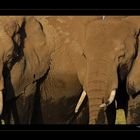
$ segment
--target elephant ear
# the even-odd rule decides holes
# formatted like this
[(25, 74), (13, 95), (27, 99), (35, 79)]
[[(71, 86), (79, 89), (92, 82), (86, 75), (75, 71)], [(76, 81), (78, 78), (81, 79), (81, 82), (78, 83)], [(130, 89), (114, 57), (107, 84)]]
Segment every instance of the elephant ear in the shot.
[(46, 73), (49, 68), (49, 64), (50, 58), (49, 48), (46, 40), (46, 36), (44, 32), (44, 30), (42, 24), (33, 17), (26, 17), (25, 24), (25, 31), (26, 37), (24, 43), (24, 52), (26, 59), (27, 62), (26, 71), (25, 73), (30, 73), (30, 82), (32, 78), (32, 80), (35, 81), (41, 78)]
[(35, 48), (41, 46), (43, 44), (45, 44), (45, 35), (43, 31), (43, 28), (39, 22), (33, 17), (26, 17), (26, 21), (25, 30), (27, 39), (30, 44), (30, 46)]

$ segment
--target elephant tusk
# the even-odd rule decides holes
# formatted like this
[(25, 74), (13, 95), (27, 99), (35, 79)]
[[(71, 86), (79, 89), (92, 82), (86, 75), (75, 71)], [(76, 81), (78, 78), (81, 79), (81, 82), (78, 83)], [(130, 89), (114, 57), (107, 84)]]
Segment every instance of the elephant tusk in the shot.
[(116, 88), (114, 91), (113, 89), (108, 100), (108, 104), (110, 104), (114, 101), (116, 93)]
[(106, 107), (112, 103), (114, 101), (116, 93), (116, 89), (114, 90), (112, 90), (112, 91), (109, 98), (107, 102), (100, 105), (99, 107), (101, 108)]
[(0, 91), (0, 116), (2, 114), (3, 108), (3, 93), (4, 92)]
[(105, 17), (105, 16), (102, 17), (104, 21)]
[(75, 113), (77, 113), (78, 112), (80, 107), (84, 100), (86, 96), (86, 92), (84, 91), (83, 91), (77, 104), (75, 109)]

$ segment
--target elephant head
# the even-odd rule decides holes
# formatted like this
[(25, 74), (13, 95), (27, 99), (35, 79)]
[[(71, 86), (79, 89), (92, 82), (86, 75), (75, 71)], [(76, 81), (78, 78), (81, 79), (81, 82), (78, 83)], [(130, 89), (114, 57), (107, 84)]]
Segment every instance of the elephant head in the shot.
[(137, 39), (138, 35), (138, 31), (133, 24), (123, 20), (114, 20), (116, 21), (111, 20), (107, 20), (103, 19), (105, 20), (95, 22), (88, 25), (86, 32), (84, 55), (87, 61), (87, 74), (85, 80), (84, 88), (88, 96), (89, 100), (89, 123), (92, 124), (100, 124), (100, 121), (98, 119), (99, 113), (105, 106), (105, 108), (110, 104), (112, 103), (115, 97), (116, 91), (118, 87), (118, 76), (120, 76), (122, 81), (123, 80), (124, 80), (129, 72), (133, 62), (136, 52)]

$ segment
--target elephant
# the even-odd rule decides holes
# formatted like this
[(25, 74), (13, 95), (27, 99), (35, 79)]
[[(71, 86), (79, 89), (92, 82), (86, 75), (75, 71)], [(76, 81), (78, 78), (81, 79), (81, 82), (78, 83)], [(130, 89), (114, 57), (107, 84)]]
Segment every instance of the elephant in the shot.
[[(40, 98), (42, 117), (43, 122), (46, 124), (75, 123), (73, 121), (76, 116), (78, 111), (75, 112), (76, 105), (78, 101), (83, 90), (83, 87), (84, 75), (86, 72), (86, 64), (85, 59), (82, 53), (83, 52), (84, 36), (84, 31), (88, 23), (97, 20), (102, 20), (102, 17), (66, 17), (60, 16), (58, 22), (56, 17), (49, 17), (48, 22), (55, 27), (58, 31), (61, 41), (59, 44), (61, 44), (61, 48), (52, 56), (51, 66), (49, 71), (47, 77), (41, 86), (41, 91)], [(85, 110), (84, 120), (83, 120), (82, 124), (88, 124), (88, 109), (87, 96), (84, 102), (85, 102), (85, 107), (82, 109)], [(43, 21), (41, 22), (40, 16), (39, 19), (43, 26)], [(65, 115), (65, 118), (61, 117)], [(70, 117), (71, 115), (71, 119), (67, 119)]]
[(87, 63), (87, 70), (85, 79), (84, 84), (84, 89), (86, 92), (88, 96), (89, 106), (89, 124), (100, 124), (102, 123), (98, 121), (98, 118), (99, 114), (107, 108), (109, 104), (113, 103), (114, 100), (116, 95), (116, 91), (117, 89), (118, 91), (120, 82), (122, 82), (126, 81), (127, 76), (129, 73), (133, 64), (137, 51), (137, 42), (139, 34), (139, 30), (134, 23), (127, 19), (127, 17), (121, 20), (104, 20), (108, 18), (106, 17), (105, 19), (101, 21), (91, 22), (88, 26), (85, 35), (86, 36), (85, 40), (84, 55), (86, 59)]
[[(4, 42), (6, 47), (5, 48), (9, 45), (10, 47), (6, 50), (2, 51), (1, 49), (1, 57), (7, 51), (8, 55), (8, 60), (2, 57), (1, 76), (1, 82), (4, 95), (4, 103), (1, 102), (1, 111), (3, 107), (3, 117), (6, 121), (6, 123), (25, 124), (30, 124), (35, 122), (37, 114), (35, 112), (39, 106), (35, 107), (38, 101), (35, 100), (40, 98), (41, 110), (41, 118), (39, 122), (48, 124), (53, 123), (82, 123), (80, 122), (88, 123), (88, 104), (86, 99), (85, 102), (86, 106), (81, 107), (81, 111), (74, 112), (77, 102), (82, 92), (83, 88), (82, 86), (83, 82), (86, 65), (85, 62), (85, 58), (82, 53), (82, 49), (84, 37), (84, 31), (86, 27), (87, 23), (103, 18), (101, 17), (60, 17), (39, 17), (22, 17), (14, 18), (13, 22), (14, 26), (18, 26), (18, 29), (12, 26), (7, 25), (7, 23), (12, 23), (12, 20), (5, 22), (1, 16), (1, 18), (4, 22), (4, 26), (8, 26), (7, 30), (2, 26), (3, 30), (4, 28), (5, 38), (9, 38), (10, 42)], [(58, 82), (54, 82), (54, 86), (59, 85), (55, 88), (52, 91), (47, 88), (51, 85), (52, 73), (55, 71), (58, 75)], [(77, 59), (76, 67), (70, 70), (69, 68), (73, 65), (71, 60), (76, 61)], [(66, 59), (68, 63), (66, 63), (62, 68), (57, 61), (60, 61), (62, 65)], [(77, 72), (77, 67), (80, 63), (81, 70)], [(86, 114), (82, 120), (79, 116), (83, 116), (82, 111)], [(46, 92), (50, 96), (49, 98), (45, 98)], [(11, 31), (8, 30), (12, 30), (9, 37), (6, 33)], [(17, 22), (18, 18), (21, 19), (20, 24)], [(51, 109), (49, 113), (43, 111)], [(59, 96), (54, 97), (55, 93)], [(77, 117), (79, 122), (76, 122)], [(69, 39), (73, 40), (71, 43)], [(67, 56), (72, 55), (71, 58)], [(63, 78), (60, 77), (64, 74)], [(9, 19), (6, 16), (5, 19)], [(53, 59), (57, 58), (58, 60)], [(71, 35), (71, 37), (67, 36)], [(73, 81), (75, 84), (74, 86)]]
[(135, 49), (136, 47), (136, 52), (133, 58), (133, 64), (132, 64), (128, 74), (127, 75), (126, 79), (124, 81), (120, 81), (120, 87), (116, 96), (117, 96), (117, 100), (119, 108), (123, 108), (125, 110), (126, 120), (127, 124), (139, 124), (140, 120), (139, 119), (139, 95), (139, 79), (138, 81), (139, 73), (138, 69), (139, 57), (139, 34), (140, 20), (139, 16), (128, 16), (120, 20), (131, 23), (133, 28), (134, 28), (135, 32), (136, 40), (136, 44)]
[[(2, 39), (3, 43), (3, 47), (1, 50), (1, 54), (2, 58), (1, 62), (1, 70), (3, 70), (1, 74), (1, 79), (3, 79), (4, 80), (0, 83), (3, 84), (4, 102), (3, 115), (6, 119), (6, 123), (10, 123), (9, 117), (11, 117), (11, 111), (14, 119), (14, 122), (19, 124), (22, 123), (30, 123), (31, 115), (33, 109), (33, 105), (34, 96), (33, 96), (36, 90), (36, 81), (42, 77), (43, 77), (49, 67), (49, 53), (50, 53), (48, 45), (46, 42), (45, 36), (40, 25), (34, 18), (30, 17), (1, 17), (0, 21), (3, 21), (3, 26), (1, 26), (2, 29), (5, 34), (4, 39)], [(40, 55), (38, 55), (38, 46), (42, 49), (39, 51)], [(20, 25), (19, 27), (18, 19), (22, 19), (21, 23), (20, 21)], [(36, 69), (37, 67), (41, 68), (37, 70)], [(9, 40), (7, 41), (3, 40), (5, 39)], [(32, 30), (31, 28), (32, 25)]]

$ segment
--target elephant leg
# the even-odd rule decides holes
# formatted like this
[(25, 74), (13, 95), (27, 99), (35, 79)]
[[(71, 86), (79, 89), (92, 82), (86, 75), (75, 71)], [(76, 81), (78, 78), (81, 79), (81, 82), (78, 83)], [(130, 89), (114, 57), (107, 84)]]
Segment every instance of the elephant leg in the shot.
[[(5, 102), (4, 101), (4, 106), (2, 115), (2, 119), (4, 119), (5, 124), (9, 124), (10, 123), (11, 125), (10, 121), (11, 117), (12, 103), (13, 100), (9, 100)], [(14, 122), (11, 123), (14, 124)]]
[(34, 96), (33, 95), (27, 96), (23, 94), (24, 95), (22, 95), (16, 99), (16, 100), (13, 104), (12, 114), (14, 121), (16, 117), (17, 119), (15, 120), (19, 121), (16, 123), (23, 124), (30, 124), (31, 122), (32, 115), (33, 111), (34, 100)]
[(127, 124), (140, 124), (140, 95), (137, 95), (134, 99), (130, 98), (128, 105), (128, 111), (127, 120)]
[(11, 120), (14, 120), (15, 124), (30, 124), (31, 122), (34, 106), (34, 98), (36, 97), (34, 97), (36, 89), (36, 84), (34, 83), (35, 84), (31, 84), (27, 87), (26, 88), (24, 92), (25, 93), (23, 93), (15, 99), (12, 102)]
[(3, 113), (2, 117), (4, 120), (6, 125), (7, 124), (30, 124), (33, 110), (34, 98), (34, 96), (32, 95), (27, 96), (24, 94), (22, 94), (16, 98), (10, 100), (5, 102), (4, 110)]

